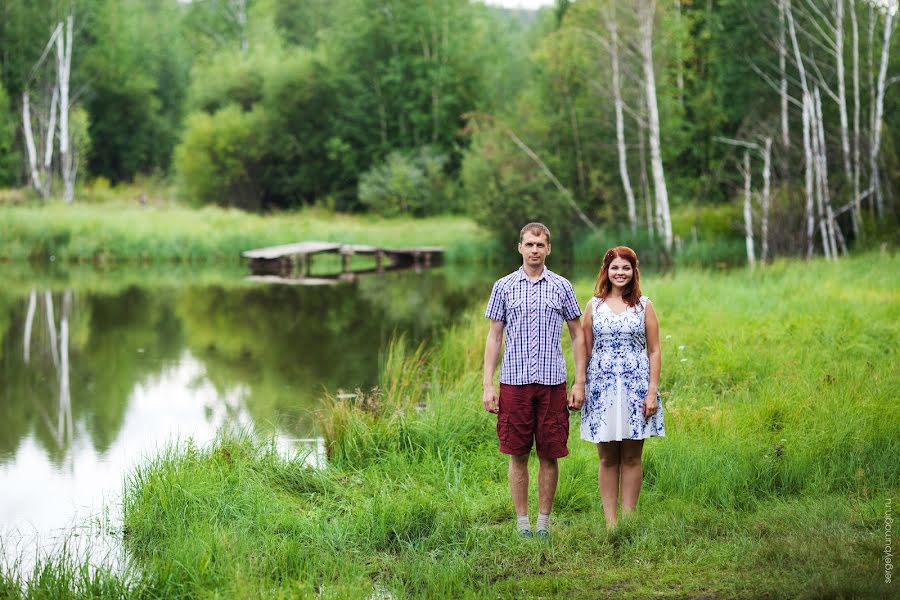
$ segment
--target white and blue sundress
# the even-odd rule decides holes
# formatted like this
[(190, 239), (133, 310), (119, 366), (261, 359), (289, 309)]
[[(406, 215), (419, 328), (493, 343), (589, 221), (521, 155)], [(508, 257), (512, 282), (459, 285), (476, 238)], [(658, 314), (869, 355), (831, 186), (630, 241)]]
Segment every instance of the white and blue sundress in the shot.
[(590, 313), (592, 317), (593, 345), (587, 369), (586, 398), (582, 411), (581, 438), (593, 442), (604, 442), (646, 438), (665, 435), (664, 426), (663, 407), (658, 395), (659, 408), (656, 414), (647, 419), (643, 416), (643, 405), (650, 383), (650, 365), (647, 350), (645, 317), (648, 298), (642, 295), (637, 306), (627, 308), (620, 314), (614, 313), (605, 301), (596, 297), (591, 300)]

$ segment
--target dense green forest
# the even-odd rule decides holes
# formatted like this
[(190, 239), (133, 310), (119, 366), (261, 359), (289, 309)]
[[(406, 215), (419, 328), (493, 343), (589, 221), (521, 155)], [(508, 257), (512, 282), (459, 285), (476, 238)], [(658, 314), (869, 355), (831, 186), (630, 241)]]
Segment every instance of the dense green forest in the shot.
[(508, 236), (524, 221), (541, 218), (565, 236), (598, 228), (629, 229), (671, 251), (692, 236), (722, 234), (748, 244), (748, 255), (838, 253), (862, 239), (895, 238), (900, 174), (900, 51), (895, 43), (897, 0), (679, 0), (675, 2), (580, 0), (528, 13), (462, 0), (5, 0), (0, 6), (0, 186), (31, 188), (36, 196), (58, 196), (67, 172), (81, 186), (149, 179), (172, 182), (185, 202), (268, 210), (318, 204), (335, 210), (421, 216), (450, 212), (469, 214), (499, 235)]

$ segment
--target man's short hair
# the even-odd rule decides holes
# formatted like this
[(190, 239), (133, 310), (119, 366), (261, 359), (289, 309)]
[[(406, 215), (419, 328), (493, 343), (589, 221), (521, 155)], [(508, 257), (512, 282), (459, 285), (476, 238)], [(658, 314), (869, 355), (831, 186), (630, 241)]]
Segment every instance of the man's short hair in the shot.
[(528, 232), (536, 236), (545, 235), (547, 239), (547, 243), (549, 244), (551, 235), (549, 229), (543, 224), (539, 222), (531, 222), (523, 227), (520, 232), (520, 243), (523, 241), (525, 233)]

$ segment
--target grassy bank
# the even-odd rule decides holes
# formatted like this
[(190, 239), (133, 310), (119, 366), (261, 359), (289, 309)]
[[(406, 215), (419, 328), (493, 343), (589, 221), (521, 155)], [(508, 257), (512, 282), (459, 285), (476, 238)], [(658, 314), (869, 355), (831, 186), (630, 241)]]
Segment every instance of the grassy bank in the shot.
[(0, 206), (0, 261), (50, 260), (66, 262), (239, 262), (242, 250), (311, 239), (388, 246), (440, 245), (447, 247), (449, 260), (485, 261), (496, 249), (485, 233), (470, 220), (462, 217), (439, 217), (422, 220), (407, 218), (385, 219), (369, 215), (362, 216), (339, 214), (311, 208), (294, 212), (261, 216), (232, 209), (208, 207), (198, 209), (167, 205), (142, 207), (134, 203), (111, 202), (103, 204), (77, 204), (70, 206), (58, 203)]
[[(893, 588), (884, 583), (884, 527), (888, 501), (896, 505), (900, 485), (900, 439), (895, 412), (900, 315), (899, 260), (895, 256), (868, 254), (839, 262), (779, 263), (763, 269), (722, 274), (682, 270), (676, 276), (648, 277), (643, 283), (661, 318), (667, 438), (648, 441), (645, 452), (645, 482), (637, 513), (611, 532), (605, 530), (596, 490), (595, 447), (577, 439), (577, 416), (572, 419), (571, 455), (562, 462), (552, 541), (520, 540), (514, 534), (504, 458), (497, 453), (492, 417), (480, 410), (480, 373), (485, 324), (478, 310), (428, 350), (410, 351), (398, 342), (384, 359), (383, 392), (355, 401), (336, 401), (321, 423), (329, 445), (330, 467), (316, 472), (248, 440), (222, 439), (209, 449), (183, 445), (153, 459), (131, 475), (124, 487), (124, 541), (134, 561), (133, 579), (50, 566), (33, 577), (29, 596), (264, 597), (370, 597), (375, 590), (399, 597), (550, 597), (859, 598), (891, 596)], [(17, 597), (18, 582), (9, 574), (0, 584), (0, 596)], [(579, 298), (587, 300), (591, 281), (577, 282)]]

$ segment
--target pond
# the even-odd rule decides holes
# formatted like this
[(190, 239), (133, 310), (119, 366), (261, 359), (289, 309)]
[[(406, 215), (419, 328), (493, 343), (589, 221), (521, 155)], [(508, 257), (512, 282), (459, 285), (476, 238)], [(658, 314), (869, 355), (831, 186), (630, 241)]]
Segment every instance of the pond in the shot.
[(115, 548), (116, 513), (124, 477), (132, 467), (174, 442), (189, 439), (202, 446), (224, 428), (275, 437), (286, 452), (308, 448), (307, 461), (321, 461), (323, 448), (316, 430), (315, 413), (325, 395), (377, 386), (380, 366), (391, 339), (402, 335), (411, 346), (427, 341), (471, 307), (484, 303), (501, 268), (445, 268), (367, 276), (335, 285), (307, 287), (249, 282), (240, 268), (194, 270), (186, 267), (113, 270), (4, 267), (0, 272), (5, 282), (0, 300), (0, 559), (27, 569), (36, 552), (47, 553), (67, 543), (67, 551), (105, 552)]

